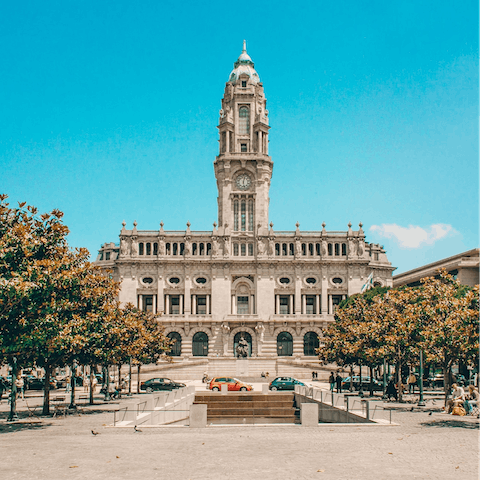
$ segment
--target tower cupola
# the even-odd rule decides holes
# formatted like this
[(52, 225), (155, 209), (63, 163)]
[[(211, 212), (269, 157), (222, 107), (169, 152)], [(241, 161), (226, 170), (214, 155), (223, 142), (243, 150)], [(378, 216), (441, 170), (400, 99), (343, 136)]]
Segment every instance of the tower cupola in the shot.
[(234, 64), (234, 69), (231, 73), (229, 77), (229, 82), (231, 82), (235, 85), (239, 80), (242, 75), (250, 77), (250, 82), (255, 85), (260, 82), (260, 78), (254, 68), (254, 63), (251, 58), (248, 54), (246, 50), (246, 42), (244, 39), (242, 53)]

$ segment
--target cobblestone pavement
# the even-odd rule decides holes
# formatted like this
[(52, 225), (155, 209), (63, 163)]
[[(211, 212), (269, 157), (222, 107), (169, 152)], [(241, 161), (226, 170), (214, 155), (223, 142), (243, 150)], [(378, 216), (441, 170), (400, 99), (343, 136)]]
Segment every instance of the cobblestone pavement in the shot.
[[(340, 426), (332, 424), (309, 428), (298, 426), (229, 426), (192, 429), (185, 427), (143, 428), (138, 433), (129, 428), (108, 428), (114, 419), (111, 411), (118, 403), (107, 404), (103, 403), (90, 407), (81, 415), (68, 415), (64, 418), (29, 417), (24, 400), (19, 401), (20, 421), (10, 424), (6, 423), (8, 405), (4, 399), (0, 405), (0, 466), (1, 478), (30, 479), (118, 479), (153, 478), (174, 480), (229, 479), (344, 479), (355, 480), (372, 479), (478, 479), (478, 419), (470, 417), (457, 417), (441, 414), (438, 407), (426, 407), (425, 411), (392, 403), (394, 426)], [(38, 398), (27, 400), (30, 406), (42, 400)]]

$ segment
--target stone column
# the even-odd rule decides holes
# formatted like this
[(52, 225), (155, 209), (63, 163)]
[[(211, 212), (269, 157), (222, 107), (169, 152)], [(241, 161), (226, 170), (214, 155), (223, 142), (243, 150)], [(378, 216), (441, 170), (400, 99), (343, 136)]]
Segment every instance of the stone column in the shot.
[(157, 313), (157, 295), (153, 295), (152, 297), (153, 297), (152, 313), (155, 314)]
[(318, 316), (320, 313), (320, 295), (316, 295), (315, 297), (316, 301), (316, 307), (315, 312)]
[(170, 296), (167, 294), (165, 297), (165, 303), (166, 303), (165, 307), (165, 311), (166, 315), (169, 315), (170, 313)]
[(163, 313), (165, 312), (164, 291), (164, 280), (162, 276), (158, 277), (157, 299), (157, 309), (159, 313)]
[(196, 315), (197, 314), (197, 310), (196, 295), (192, 295), (192, 304), (191, 308), (192, 312), (192, 315)]
[(304, 314), (308, 313), (306, 311), (306, 295), (302, 295), (302, 314), (306, 315)]
[(279, 295), (275, 295), (276, 305), (276, 314), (279, 315), (280, 313), (280, 297)]
[(138, 298), (138, 307), (140, 311), (143, 311), (143, 295), (139, 295)]
[(293, 295), (289, 295), (289, 313), (291, 316), (294, 312), (294, 300)]
[(321, 309), (321, 313), (326, 315), (328, 312), (328, 282), (326, 278), (325, 278), (323, 279), (322, 280), (322, 284), (321, 303), (322, 307)]
[(298, 276), (295, 279), (295, 289), (294, 306), (294, 310), (296, 315), (300, 315), (301, 313), (301, 304), (302, 300), (301, 289), (301, 280)]
[(328, 295), (328, 312), (329, 314), (333, 314), (333, 297), (332, 295)]
[(184, 301), (184, 295), (179, 295), (179, 314), (182, 315), (183, 315)]
[(207, 294), (206, 297), (206, 314), (209, 315), (210, 313), (210, 295)]
[(235, 298), (233, 294), (231, 297), (231, 313), (233, 316), (234, 312), (234, 298)]
[[(190, 292), (191, 288), (191, 281), (189, 276), (186, 276), (185, 281), (184, 302), (184, 307), (185, 315), (189, 315), (192, 311), (191, 302), (191, 296)], [(182, 314), (183, 312), (181, 308), (180, 309), (180, 313)]]

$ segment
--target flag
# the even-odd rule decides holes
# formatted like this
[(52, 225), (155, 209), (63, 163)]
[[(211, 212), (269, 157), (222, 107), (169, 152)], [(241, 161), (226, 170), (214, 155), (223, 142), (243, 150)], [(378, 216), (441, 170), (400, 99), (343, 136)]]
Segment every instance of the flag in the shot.
[(369, 289), (373, 287), (373, 272), (371, 272), (367, 279), (365, 283), (362, 287), (361, 289), (361, 293), (363, 293)]

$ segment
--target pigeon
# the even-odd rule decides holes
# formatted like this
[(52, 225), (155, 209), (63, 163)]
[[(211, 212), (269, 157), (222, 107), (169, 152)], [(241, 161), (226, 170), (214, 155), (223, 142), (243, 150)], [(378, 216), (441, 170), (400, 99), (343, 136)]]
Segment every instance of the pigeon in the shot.
[(138, 429), (136, 425), (134, 427), (134, 432), (142, 432), (142, 430)]
[(432, 412), (429, 412), (429, 416), (433, 415), (432, 414)]
[(413, 412), (414, 411), (414, 407), (411, 407), (410, 411)]
[(93, 430), (91, 430), (92, 435), (96, 436), (97, 435), (100, 433)]

